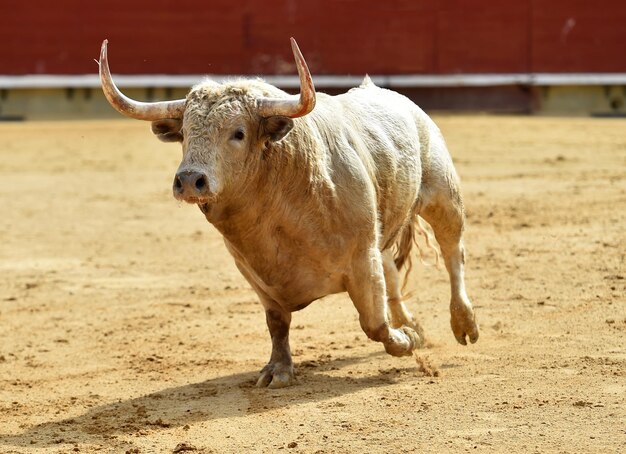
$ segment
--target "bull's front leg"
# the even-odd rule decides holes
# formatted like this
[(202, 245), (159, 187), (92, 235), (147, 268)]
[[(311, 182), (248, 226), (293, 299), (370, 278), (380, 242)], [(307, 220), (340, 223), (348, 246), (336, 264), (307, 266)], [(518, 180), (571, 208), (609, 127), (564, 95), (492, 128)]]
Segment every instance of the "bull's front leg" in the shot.
[(266, 310), (266, 320), (272, 342), (272, 350), (270, 359), (267, 365), (261, 370), (261, 374), (257, 382), (257, 387), (280, 388), (289, 386), (295, 382), (293, 365), (289, 343), (289, 331), (291, 319), (291, 313), (284, 310), (278, 307), (269, 307), (265, 304)]
[(422, 340), (412, 327), (406, 326), (395, 328), (391, 326), (388, 316), (385, 281), (381, 254), (377, 247), (373, 246), (366, 250), (358, 252), (353, 259), (352, 269), (346, 285), (349, 294), (358, 312), (361, 326), (368, 338), (383, 343), (386, 352), (394, 356), (412, 355), (413, 350), (421, 346)]
[(236, 266), (258, 295), (260, 301), (265, 309), (266, 319), (272, 342), (272, 350), (269, 362), (261, 371), (260, 376), (257, 382), (257, 387), (280, 388), (292, 385), (295, 381), (294, 369), (289, 344), (289, 331), (291, 320), (291, 313), (285, 310), (275, 301), (258, 285), (245, 265), (238, 252), (229, 242), (225, 241), (227, 247), (235, 259)]

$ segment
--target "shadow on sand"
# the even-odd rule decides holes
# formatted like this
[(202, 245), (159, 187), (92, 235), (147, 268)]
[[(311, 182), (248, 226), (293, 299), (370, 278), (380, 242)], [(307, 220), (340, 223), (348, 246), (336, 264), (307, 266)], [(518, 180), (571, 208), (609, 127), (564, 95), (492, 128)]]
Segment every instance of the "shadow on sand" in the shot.
[(258, 371), (232, 374), (201, 382), (166, 389), (136, 398), (95, 407), (77, 417), (41, 423), (17, 435), (0, 434), (0, 446), (38, 448), (63, 444), (86, 444), (123, 446), (125, 442), (115, 441), (116, 435), (132, 434), (223, 418), (239, 417), (261, 413), (277, 408), (322, 401), (354, 393), (362, 389), (394, 384), (399, 375), (408, 373), (415, 374), (415, 368), (394, 369), (363, 377), (335, 377), (329, 372), (375, 356), (386, 355), (381, 352), (358, 357), (332, 359), (322, 364), (307, 362), (296, 364), (298, 381), (295, 386), (279, 390), (259, 389), (255, 387)]

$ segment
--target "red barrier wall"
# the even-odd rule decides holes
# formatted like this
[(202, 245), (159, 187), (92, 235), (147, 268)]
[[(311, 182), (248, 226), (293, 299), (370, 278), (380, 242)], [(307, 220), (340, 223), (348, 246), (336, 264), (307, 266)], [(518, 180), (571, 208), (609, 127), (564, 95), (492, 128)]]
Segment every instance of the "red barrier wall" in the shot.
[(0, 75), (40, 74), (94, 74), (101, 40), (108, 37), (112, 72), (127, 74), (292, 74), (294, 70), (288, 37), (295, 36), (314, 74), (421, 74), (562, 72), (626, 72), (626, 0), (520, 0), (513, 2), (490, 0), (320, 0), (316, 1), (280, 0), (110, 0), (106, 2), (80, 0), (46, 1), (1, 0), (0, 5)]

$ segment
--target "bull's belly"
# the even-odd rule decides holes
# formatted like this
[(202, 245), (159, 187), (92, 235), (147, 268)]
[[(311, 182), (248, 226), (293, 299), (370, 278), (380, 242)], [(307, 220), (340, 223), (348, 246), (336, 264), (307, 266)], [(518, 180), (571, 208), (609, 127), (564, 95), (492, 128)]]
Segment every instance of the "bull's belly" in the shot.
[(255, 273), (252, 276), (254, 282), (261, 290), (284, 308), (291, 311), (299, 310), (305, 307), (312, 302), (327, 295), (344, 291), (343, 278), (338, 276), (314, 274), (307, 270), (291, 270), (287, 279), (283, 282), (268, 284), (262, 277)]
[(285, 310), (294, 311), (301, 309), (314, 301), (327, 295), (345, 291), (345, 270), (338, 266), (340, 259), (335, 263), (323, 263), (308, 257), (301, 257), (285, 262), (269, 262), (265, 260), (257, 260), (253, 257), (245, 257), (226, 241), (227, 247), (242, 274), (258, 293), (280, 304)]

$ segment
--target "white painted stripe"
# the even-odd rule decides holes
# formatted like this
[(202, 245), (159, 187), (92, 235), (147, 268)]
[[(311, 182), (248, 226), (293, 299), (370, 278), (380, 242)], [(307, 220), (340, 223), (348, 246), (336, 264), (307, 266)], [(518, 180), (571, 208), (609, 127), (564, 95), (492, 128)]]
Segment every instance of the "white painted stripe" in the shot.
[[(626, 73), (520, 73), (518, 74), (465, 74), (443, 75), (375, 75), (370, 77), (376, 85), (393, 88), (429, 87), (477, 87), (511, 85), (530, 85), (534, 86), (553, 85), (626, 85)], [(79, 88), (100, 88), (99, 76), (93, 75), (46, 75), (0, 76), (0, 89)], [(237, 78), (255, 76), (223, 75), (118, 75), (113, 77), (118, 87), (133, 88), (154, 87), (185, 88), (190, 87), (206, 78), (221, 81)], [(364, 76), (314, 76), (314, 82), (317, 88), (347, 88), (357, 86), (362, 82)], [(267, 82), (279, 87), (288, 88), (295, 88), (299, 86), (298, 76), (268, 76), (261, 76)]]
[(569, 74), (561, 74), (539, 73), (534, 75), (535, 77), (534, 85), (626, 85), (626, 74), (622, 73), (609, 73)]

